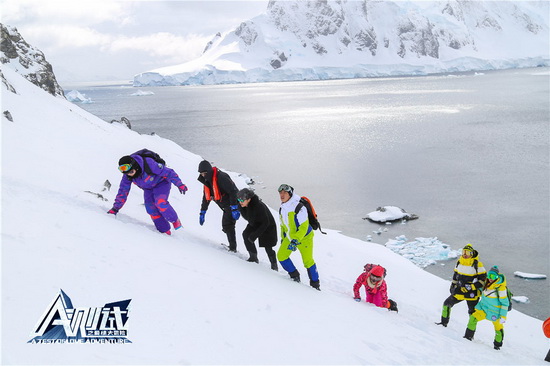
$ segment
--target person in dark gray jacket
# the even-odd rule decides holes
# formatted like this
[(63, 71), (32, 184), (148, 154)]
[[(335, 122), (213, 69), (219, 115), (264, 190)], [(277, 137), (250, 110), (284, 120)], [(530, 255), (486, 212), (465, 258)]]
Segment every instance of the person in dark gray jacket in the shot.
[(277, 227), (273, 216), (269, 209), (255, 193), (250, 188), (244, 188), (237, 193), (237, 199), (240, 205), (240, 212), (243, 218), (249, 222), (242, 234), (244, 242), (250, 256), (248, 262), (259, 263), (257, 250), (254, 243), (258, 238), (259, 246), (264, 248), (271, 264), (271, 269), (277, 271), (278, 269), (276, 254), (273, 248), (277, 242)]

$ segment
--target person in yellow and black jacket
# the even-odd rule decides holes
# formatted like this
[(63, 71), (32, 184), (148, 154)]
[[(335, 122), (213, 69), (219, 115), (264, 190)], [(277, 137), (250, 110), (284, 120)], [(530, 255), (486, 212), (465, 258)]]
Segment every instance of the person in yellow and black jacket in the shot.
[(467, 244), (462, 250), (462, 254), (455, 267), (450, 291), (451, 295), (444, 301), (442, 311), (441, 320), (438, 324), (446, 327), (450, 318), (451, 308), (458, 303), (462, 301), (466, 301), (468, 308), (468, 314), (473, 314), (481, 294), (481, 290), (485, 284), (487, 274), (482, 262), (478, 259), (479, 253), (473, 248), (471, 244)]
[(503, 324), (505, 323), (509, 307), (510, 301), (508, 297), (508, 293), (506, 281), (504, 275), (500, 274), (497, 266), (493, 266), (489, 271), (487, 275), (487, 281), (483, 288), (481, 299), (475, 308), (475, 312), (471, 314), (464, 337), (470, 341), (473, 339), (478, 321), (486, 319), (492, 322), (495, 330), (494, 345), (494, 350), (499, 350), (503, 343), (504, 333)]
[(204, 225), (206, 212), (211, 201), (215, 201), (223, 212), (222, 221), (222, 230), (227, 236), (229, 244), (229, 251), (236, 252), (237, 244), (236, 240), (235, 225), (240, 216), (237, 204), (237, 197), (238, 189), (228, 174), (211, 165), (208, 161), (204, 160), (199, 163), (198, 169), (199, 175), (198, 180), (204, 185), (203, 196), (199, 218), (200, 226)]

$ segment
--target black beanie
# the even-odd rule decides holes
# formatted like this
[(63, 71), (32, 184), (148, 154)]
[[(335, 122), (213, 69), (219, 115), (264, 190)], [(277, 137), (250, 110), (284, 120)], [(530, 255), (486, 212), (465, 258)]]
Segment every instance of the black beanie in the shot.
[[(131, 167), (130, 171), (132, 169), (136, 170), (136, 175), (135, 173), (134, 178), (140, 176), (142, 171), (140, 166), (139, 164), (133, 157), (129, 156), (123, 156), (123, 157), (119, 159), (119, 166), (126, 164), (129, 164)], [(128, 178), (130, 178), (129, 175)]]
[(137, 166), (137, 163), (134, 158), (133, 158), (130, 156), (123, 156), (123, 157), (119, 159), (119, 166), (121, 165), (128, 164), (132, 166), (133, 169), (136, 164)]
[(211, 165), (208, 161), (204, 160), (199, 163), (198, 170), (199, 173), (206, 172), (210, 173), (213, 170)]

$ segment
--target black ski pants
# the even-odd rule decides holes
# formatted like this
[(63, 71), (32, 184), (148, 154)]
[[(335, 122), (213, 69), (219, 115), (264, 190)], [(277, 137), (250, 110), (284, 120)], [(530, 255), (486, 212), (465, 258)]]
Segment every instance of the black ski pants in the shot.
[(223, 209), (222, 224), (222, 232), (226, 233), (230, 250), (236, 250), (237, 246), (235, 228), (236, 220), (234, 220), (232, 216), (230, 207), (228, 206), (226, 207), (219, 207)]

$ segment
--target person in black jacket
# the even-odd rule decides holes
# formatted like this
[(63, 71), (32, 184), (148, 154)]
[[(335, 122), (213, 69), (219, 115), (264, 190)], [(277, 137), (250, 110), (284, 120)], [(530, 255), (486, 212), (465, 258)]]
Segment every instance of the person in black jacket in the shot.
[(222, 230), (227, 236), (229, 244), (229, 251), (236, 252), (237, 248), (235, 225), (240, 216), (237, 203), (237, 195), (238, 189), (228, 174), (211, 165), (208, 161), (204, 160), (199, 163), (198, 169), (199, 175), (198, 179), (204, 186), (199, 222), (202, 227), (205, 221), (205, 215), (211, 201), (214, 200), (218, 206), (222, 209), (223, 213), (222, 220)]
[(273, 216), (269, 209), (253, 191), (247, 188), (238, 191), (237, 198), (240, 205), (240, 211), (243, 218), (249, 222), (242, 234), (244, 242), (250, 256), (247, 262), (253, 262), (258, 263), (257, 250), (254, 243), (257, 238), (259, 241), (259, 246), (264, 248), (271, 264), (271, 269), (278, 271), (278, 267), (277, 263), (276, 254), (273, 248), (277, 242), (277, 227)]

